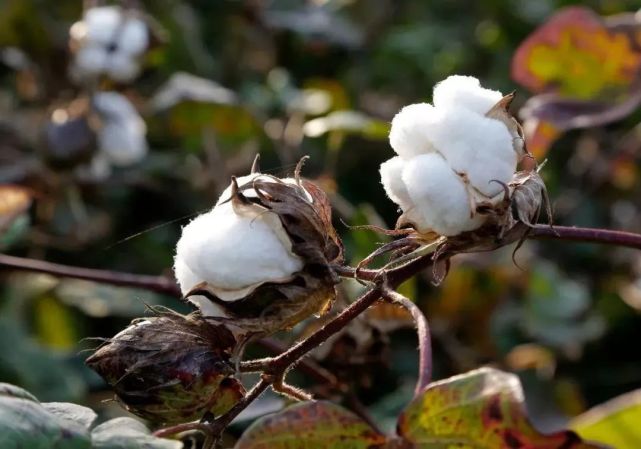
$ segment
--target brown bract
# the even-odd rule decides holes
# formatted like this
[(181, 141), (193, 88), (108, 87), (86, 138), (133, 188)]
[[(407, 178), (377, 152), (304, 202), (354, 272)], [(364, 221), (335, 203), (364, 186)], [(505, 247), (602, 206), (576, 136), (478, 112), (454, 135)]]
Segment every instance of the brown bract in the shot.
[(207, 412), (219, 415), (230, 409), (245, 393), (239, 381), (233, 378), (234, 366), (229, 360), (236, 340), (228, 329), (220, 325), (214, 325), (195, 314), (187, 316), (167, 311), (151, 317), (134, 320), (131, 325), (101, 346), (85, 362), (113, 387), (119, 401), (131, 412), (141, 417), (157, 423), (179, 423), (201, 418)]
[(234, 178), (231, 201), (234, 208), (240, 214), (246, 208), (258, 209), (261, 213), (275, 214), (291, 243), (292, 252), (305, 263), (302, 269), (283, 282), (266, 282), (254, 289), (244, 297), (234, 301), (223, 301), (206, 282), (198, 285), (184, 296), (203, 295), (224, 309), (229, 318), (220, 319), (234, 325), (253, 335), (266, 335), (292, 326), (314, 314), (319, 315), (327, 311), (336, 297), (335, 286), (340, 280), (332, 268), (332, 264), (340, 264), (343, 259), (343, 246), (331, 222), (331, 207), (325, 193), (314, 184), (299, 177), (300, 163), (295, 182), (287, 182), (272, 176), (260, 175), (244, 185), (238, 186)]

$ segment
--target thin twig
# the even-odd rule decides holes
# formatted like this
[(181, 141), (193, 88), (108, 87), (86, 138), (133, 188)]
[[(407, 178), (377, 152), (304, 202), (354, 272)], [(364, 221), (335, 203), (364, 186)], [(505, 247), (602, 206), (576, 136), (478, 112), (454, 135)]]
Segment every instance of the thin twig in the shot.
[(637, 249), (641, 249), (641, 235), (634, 233), (623, 231), (604, 229), (557, 226), (551, 227), (547, 225), (540, 225), (534, 225), (528, 238), (543, 239), (550, 239), (570, 241), (579, 241), (589, 243), (594, 243), (627, 247)]
[(428, 322), (425, 316), (416, 304), (404, 296), (392, 289), (385, 284), (382, 288), (381, 293), (385, 298), (394, 303), (401, 305), (411, 313), (417, 328), (419, 351), (419, 373), (414, 395), (417, 396), (430, 384), (432, 377), (432, 349), (430, 332)]
[(33, 259), (24, 258), (0, 254), (0, 266), (16, 270), (36, 272), (49, 274), (54, 276), (86, 280), (118, 286), (139, 288), (155, 292), (174, 296), (181, 297), (180, 291), (176, 283), (172, 278), (164, 276), (140, 275), (122, 272), (84, 268), (59, 264)]
[(176, 425), (160, 429), (156, 431), (153, 435), (160, 438), (168, 438), (185, 432), (192, 431), (199, 431), (205, 433), (208, 431), (207, 425), (199, 422), (190, 422)]

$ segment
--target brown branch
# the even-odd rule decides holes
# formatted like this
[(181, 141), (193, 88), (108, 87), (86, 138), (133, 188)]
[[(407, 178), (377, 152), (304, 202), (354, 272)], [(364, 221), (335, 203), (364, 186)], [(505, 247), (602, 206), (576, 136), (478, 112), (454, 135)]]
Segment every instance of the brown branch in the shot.
[(551, 227), (547, 225), (535, 225), (528, 237), (538, 239), (550, 239), (591, 243), (620, 246), (638, 249), (641, 249), (641, 235), (635, 233), (605, 229), (587, 228), (560, 226)]
[(181, 297), (181, 293), (176, 283), (172, 278), (164, 276), (140, 275), (128, 273), (105, 270), (91, 269), (64, 265), (38, 260), (11, 256), (4, 254), (0, 254), (0, 267), (10, 268), (16, 270), (36, 272), (49, 274), (54, 276), (86, 280), (117, 286), (138, 288), (172, 296)]
[(385, 285), (382, 290), (382, 295), (391, 302), (401, 305), (411, 313), (417, 328), (419, 351), (419, 373), (414, 395), (417, 396), (430, 384), (432, 377), (432, 349), (430, 333), (428, 322), (425, 316), (417, 305), (404, 296)]

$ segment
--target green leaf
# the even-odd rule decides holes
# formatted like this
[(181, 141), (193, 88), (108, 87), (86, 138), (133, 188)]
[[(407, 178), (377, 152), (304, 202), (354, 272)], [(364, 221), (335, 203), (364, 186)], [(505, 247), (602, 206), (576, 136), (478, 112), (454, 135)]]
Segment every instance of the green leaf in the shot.
[(6, 384), (0, 384), (0, 448), (5, 449), (89, 449), (91, 445), (88, 431), (81, 424), (64, 419), (46, 409), (35, 398), (25, 391), (17, 387)]
[(513, 449), (517, 448), (538, 449), (588, 449), (597, 447), (585, 443), (572, 431), (559, 432), (552, 435), (542, 435), (531, 426), (526, 417), (523, 405), (523, 394), (518, 378), (514, 375), (490, 368), (482, 368), (432, 384), (406, 408), (399, 418), (398, 430), (400, 435), (420, 449)]
[(92, 433), (92, 449), (179, 449), (183, 448), (182, 442), (155, 437), (151, 434), (144, 424), (132, 418), (117, 418), (106, 422), (96, 427)]
[(570, 427), (586, 440), (591, 440), (606, 444), (618, 449), (638, 449), (641, 445), (641, 402), (641, 390), (636, 390), (613, 399), (592, 409), (576, 418), (572, 423)]
[(375, 140), (383, 140), (387, 139), (389, 131), (389, 124), (380, 120), (375, 119), (357, 111), (348, 110), (334, 111), (323, 117), (316, 118), (306, 122), (303, 129), (305, 134), (309, 137), (318, 137), (329, 132), (334, 132), (338, 131), (346, 133), (360, 134), (368, 138)]
[(298, 403), (279, 412), (260, 419), (250, 426), (237, 443), (234, 449), (366, 449), (380, 446), (386, 442), (386, 437), (378, 433), (357, 416), (337, 405), (324, 401)]
[(98, 415), (92, 409), (77, 404), (60, 402), (51, 402), (49, 403), (42, 403), (43, 407), (49, 412), (64, 420), (76, 423), (89, 430)]

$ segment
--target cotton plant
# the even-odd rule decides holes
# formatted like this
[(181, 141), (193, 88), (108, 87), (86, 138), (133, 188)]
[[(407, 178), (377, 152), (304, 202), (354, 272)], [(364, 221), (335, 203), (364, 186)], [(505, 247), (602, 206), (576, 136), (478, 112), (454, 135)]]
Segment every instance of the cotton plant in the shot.
[[(343, 328), (382, 299), (387, 307), (403, 306), (416, 325), (419, 338), (419, 372), (415, 393), (418, 400), (431, 388), (431, 353), (427, 321), (415, 303), (393, 290), (428, 265), (434, 267), (458, 253), (496, 248), (525, 238), (545, 202), (545, 186), (537, 171), (516, 171), (519, 163), (527, 154), (519, 124), (507, 111), (513, 96), (483, 88), (475, 78), (454, 76), (435, 86), (433, 103), (405, 106), (393, 120), (389, 141), (397, 155), (381, 165), (382, 184), (388, 196), (403, 209), (395, 230), (385, 232), (401, 237), (380, 247), (354, 268), (344, 265), (342, 244), (333, 226), (329, 197), (315, 184), (301, 177), (302, 159), (292, 176), (281, 178), (261, 173), (256, 160), (250, 174), (233, 179), (210, 210), (196, 217), (183, 228), (176, 246), (173, 270), (182, 296), (195, 310), (188, 316), (176, 316), (156, 309), (157, 318), (137, 320), (96, 352), (87, 362), (114, 388), (120, 401), (136, 415), (166, 423), (203, 416), (200, 422), (160, 430), (166, 436), (192, 428), (207, 434), (207, 449), (213, 448), (225, 427), (268, 387), (293, 399), (309, 400), (312, 396), (286, 383), (285, 374), (308, 353), (332, 358), (332, 335), (339, 335)], [(246, 343), (282, 331), (289, 331), (303, 321), (325, 314), (324, 320), (307, 324), (317, 329), (277, 357), (243, 361)], [(103, 130), (120, 129), (116, 142), (132, 142), (123, 131), (136, 113), (124, 97), (103, 94), (93, 102), (104, 123)], [(368, 286), (367, 292), (334, 315), (326, 314), (334, 305), (341, 276), (355, 279)], [(246, 393), (236, 378), (243, 372), (261, 372), (260, 380)], [(362, 270), (374, 257), (393, 251), (391, 262), (379, 269)], [(501, 373), (487, 370), (469, 373), (487, 391), (485, 377), (496, 383)], [(116, 161), (129, 159), (106, 145), (100, 152)], [(195, 361), (210, 352), (213, 369), (208, 373)], [(376, 434), (366, 447), (382, 446), (388, 440)], [(492, 432), (493, 446), (499, 447), (498, 432)], [(336, 407), (313, 401), (311, 407)], [(175, 351), (182, 355), (179, 361), (171, 356)], [(120, 113), (111, 116), (111, 106)], [(458, 377), (443, 382), (459, 382)], [(512, 378), (503, 382), (514, 386)]]
[(138, 11), (131, 9), (127, 9), (113, 5), (92, 7), (85, 11), (81, 20), (73, 24), (70, 30), (70, 47), (73, 55), (70, 71), (71, 78), (79, 84), (91, 84), (104, 77), (120, 83), (128, 83), (132, 81), (139, 75), (142, 65), (142, 57), (149, 47), (152, 39), (151, 30), (144, 16)]

